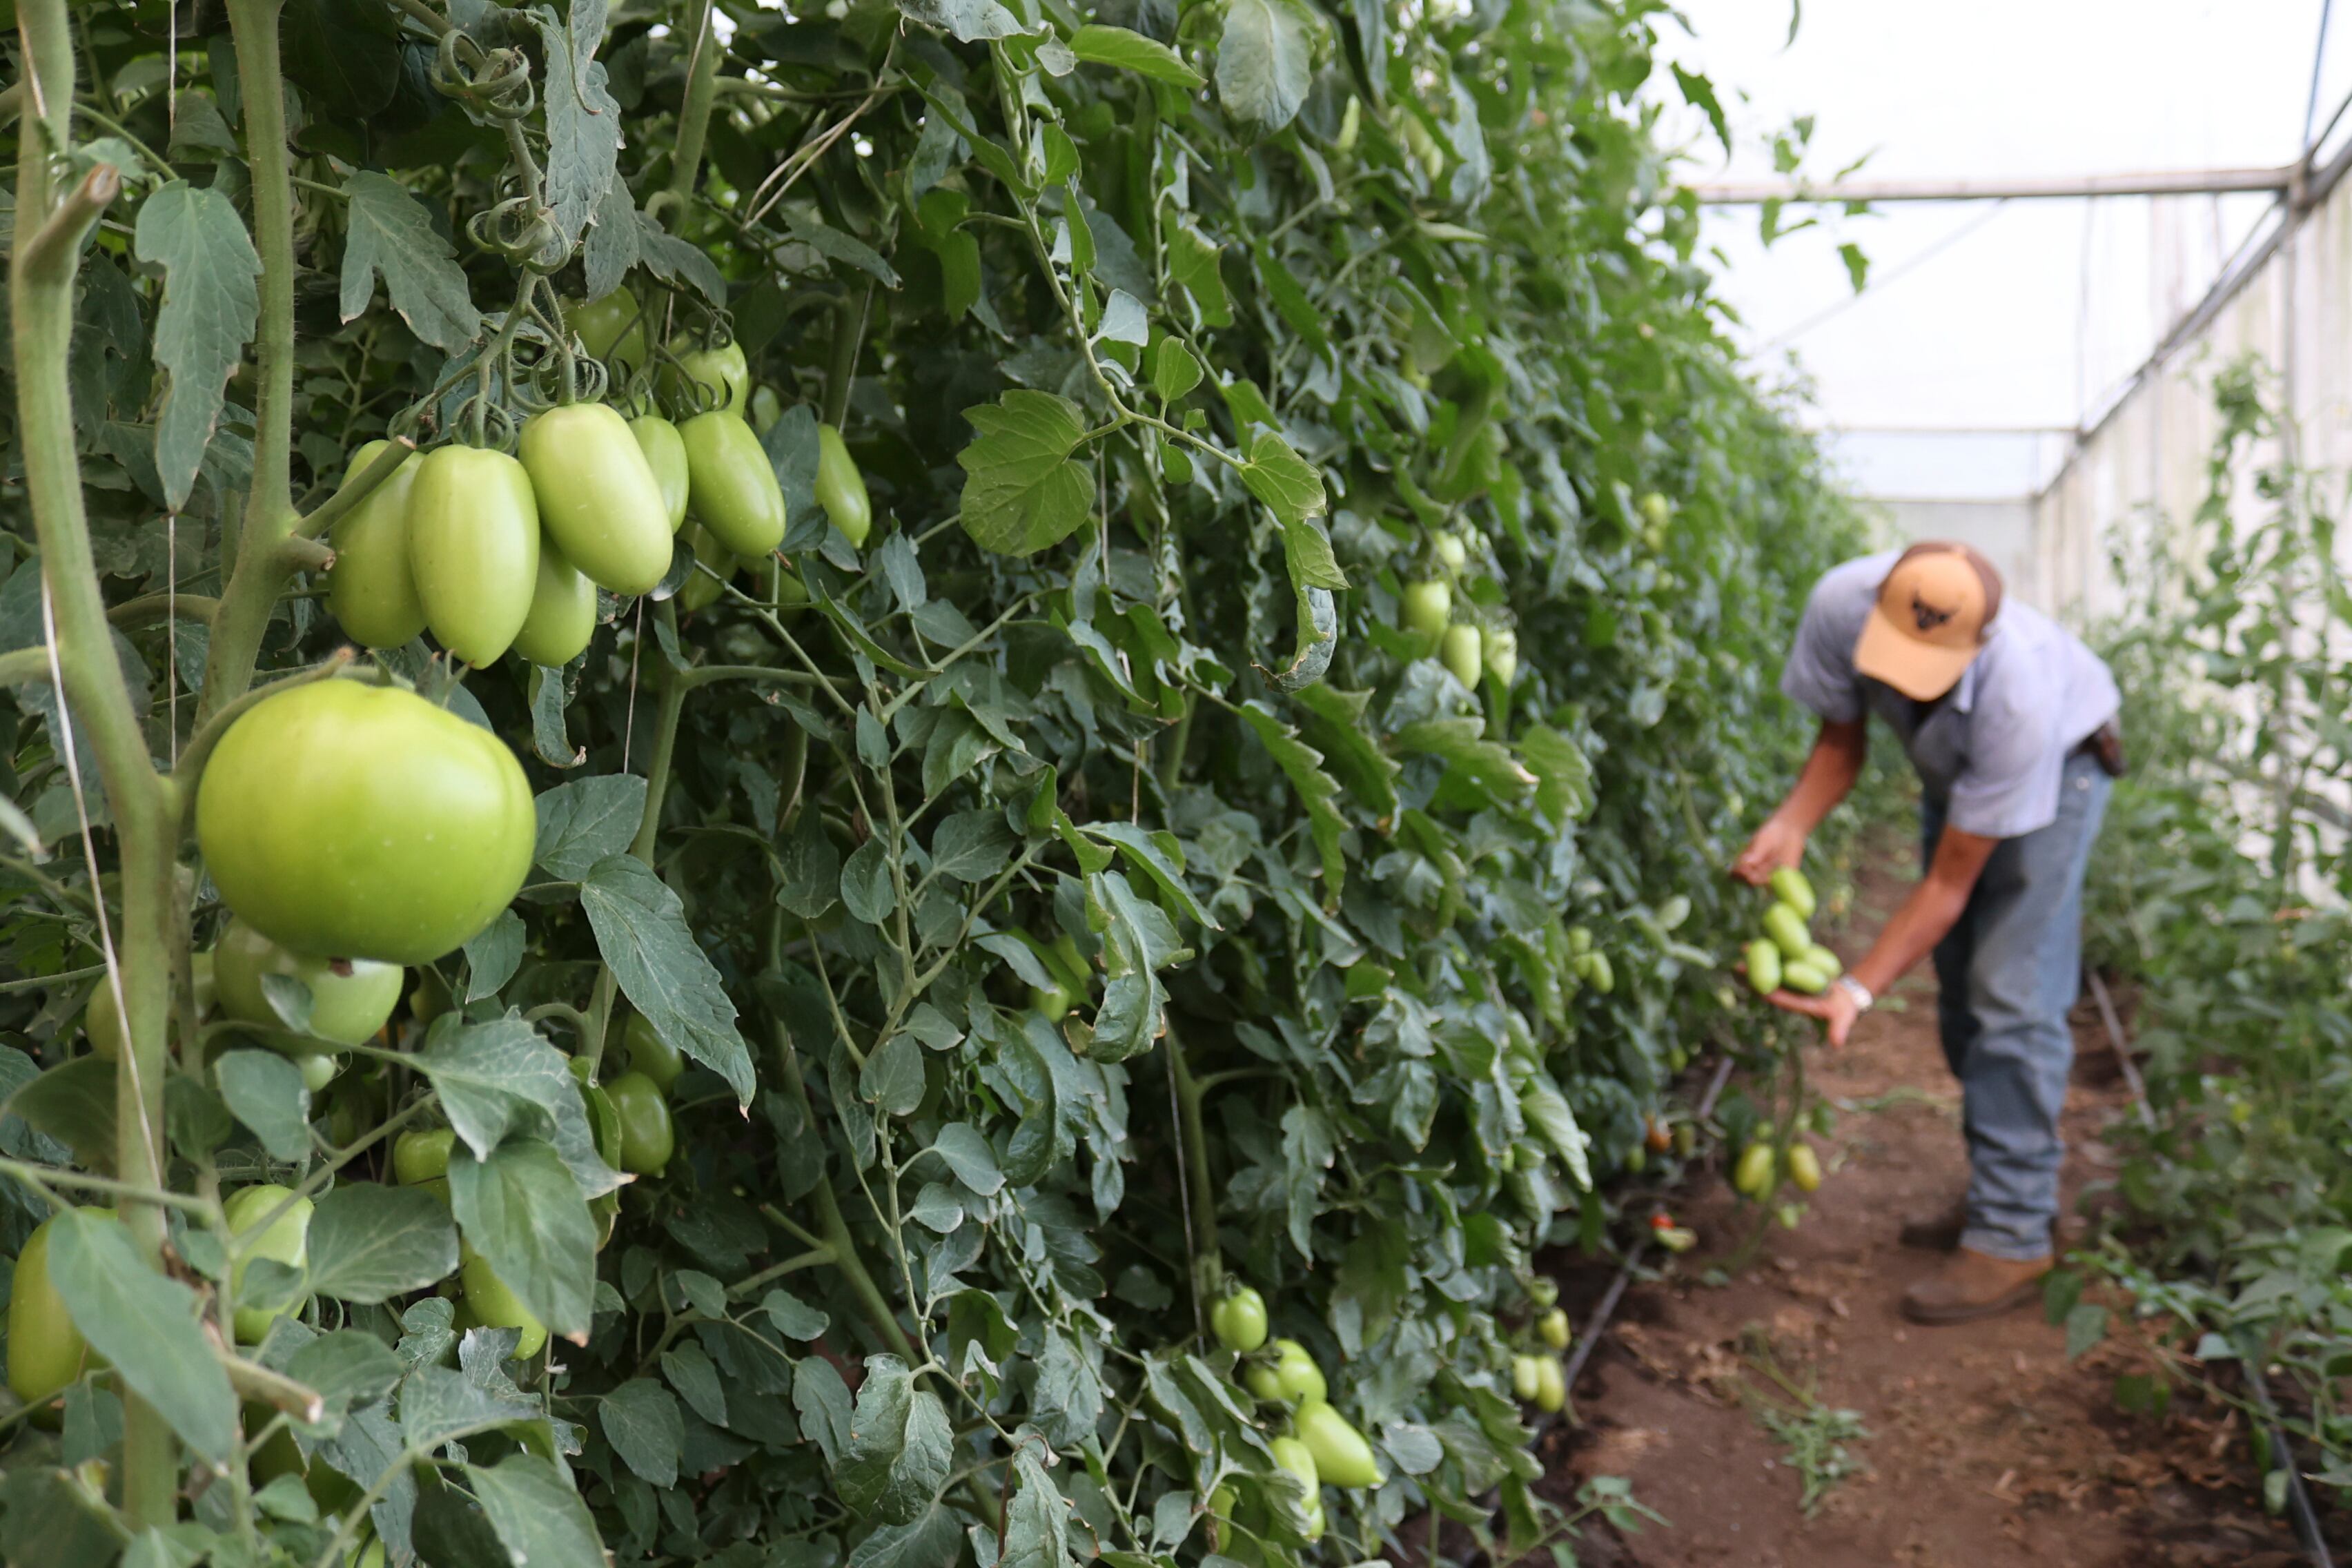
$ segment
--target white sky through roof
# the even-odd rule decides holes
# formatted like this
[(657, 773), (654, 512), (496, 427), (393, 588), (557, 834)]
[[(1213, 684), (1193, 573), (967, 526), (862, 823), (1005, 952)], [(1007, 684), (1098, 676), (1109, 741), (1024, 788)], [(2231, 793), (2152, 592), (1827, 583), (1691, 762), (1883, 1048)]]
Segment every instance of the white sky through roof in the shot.
[[(1743, 319), (1737, 336), (1768, 375), (1809, 377), (1817, 422), (1840, 431), (1840, 459), (1859, 489), (1890, 497), (2018, 496), (2037, 488), (2066, 449), (2063, 434), (2116, 390), (2202, 292), (2271, 203), (2261, 194), (2222, 196), (1885, 205), (1761, 246), (1754, 207), (1711, 211), (1706, 234), (1727, 264), (1720, 290)], [(1666, 107), (1667, 135), (1690, 148), (1685, 180), (1769, 178), (1766, 138), (1802, 114), (1816, 121), (1806, 174), (1821, 180), (1867, 153), (1864, 178), (1977, 179), (2284, 165), (2299, 154), (2323, 0), (1986, 0), (1963, 7), (1856, 0), (1807, 0), (1793, 45), (1788, 0), (1683, 0), (1695, 37), (1660, 18), (1662, 55), (1713, 79), (1731, 122), (1737, 154), (1729, 160), (1662, 68), (1652, 92)], [(2352, 3), (2333, 16), (2318, 99), (2322, 124), (2352, 87)], [(1872, 287), (1855, 299), (1836, 246), (1850, 238), (1870, 256)], [(1928, 433), (1953, 430), (2017, 433), (1962, 437)]]

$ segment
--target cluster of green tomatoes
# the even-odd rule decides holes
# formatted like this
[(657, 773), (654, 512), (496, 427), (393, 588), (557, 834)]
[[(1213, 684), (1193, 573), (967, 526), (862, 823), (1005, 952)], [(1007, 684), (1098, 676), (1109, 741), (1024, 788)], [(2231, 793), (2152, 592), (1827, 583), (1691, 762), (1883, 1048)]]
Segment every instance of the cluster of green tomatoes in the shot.
[[(1209, 1323), (1217, 1342), (1238, 1356), (1241, 1382), (1259, 1401), (1288, 1408), (1287, 1429), (1268, 1443), (1276, 1461), (1300, 1481), (1306, 1490), (1304, 1542), (1318, 1541), (1327, 1529), (1320, 1488), (1328, 1485), (1352, 1489), (1378, 1488), (1385, 1479), (1370, 1445), (1359, 1430), (1329, 1403), (1327, 1378), (1310, 1352), (1295, 1339), (1269, 1339), (1269, 1317), (1264, 1299), (1256, 1289), (1239, 1285), (1213, 1305)], [(1221, 1485), (1211, 1498), (1211, 1510), (1222, 1527), (1232, 1522), (1243, 1501), (1230, 1482)], [(1255, 1508), (1252, 1524), (1271, 1524), (1269, 1510)]]
[(1748, 944), (1745, 955), (1748, 982), (1759, 996), (1783, 988), (1807, 994), (1822, 994), (1843, 970), (1841, 962), (1828, 947), (1811, 939), (1807, 923), (1818, 907), (1815, 893), (1801, 869), (1783, 866), (1771, 873), (1768, 886), (1774, 899), (1762, 918), (1763, 935)]
[(1566, 1382), (1559, 1353), (1569, 1347), (1572, 1335), (1567, 1313), (1557, 1302), (1557, 1287), (1551, 1280), (1539, 1279), (1531, 1282), (1530, 1290), (1539, 1310), (1528, 1331), (1541, 1348), (1518, 1351), (1512, 1357), (1512, 1384), (1515, 1396), (1546, 1414), (1558, 1414), (1566, 1404)]
[(1401, 593), (1401, 619), (1404, 629), (1433, 642), (1437, 658), (1465, 688), (1476, 691), (1483, 670), (1507, 690), (1514, 681), (1517, 664), (1517, 633), (1507, 626), (1483, 626), (1470, 620), (1456, 620), (1454, 580), (1468, 567), (1469, 548), (1460, 534), (1449, 530), (1433, 530), (1429, 537), (1429, 557), (1435, 569), (1431, 574), (1407, 583)]

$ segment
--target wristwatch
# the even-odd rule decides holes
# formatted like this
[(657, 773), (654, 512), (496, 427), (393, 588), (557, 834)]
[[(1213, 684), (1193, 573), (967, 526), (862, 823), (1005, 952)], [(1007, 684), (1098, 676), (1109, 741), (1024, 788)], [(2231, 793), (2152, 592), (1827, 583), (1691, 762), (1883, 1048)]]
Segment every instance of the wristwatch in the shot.
[(1849, 973), (1839, 976), (1832, 983), (1847, 994), (1853, 1003), (1857, 1015), (1870, 1012), (1874, 1003), (1874, 997), (1870, 989)]

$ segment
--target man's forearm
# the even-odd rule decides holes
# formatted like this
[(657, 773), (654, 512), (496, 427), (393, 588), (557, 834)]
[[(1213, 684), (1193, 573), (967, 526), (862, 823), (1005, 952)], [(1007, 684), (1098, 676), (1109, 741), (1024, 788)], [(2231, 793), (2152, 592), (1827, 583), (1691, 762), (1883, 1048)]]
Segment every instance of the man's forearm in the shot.
[(1862, 721), (1842, 724), (1824, 721), (1800, 775), (1776, 814), (1808, 837), (1849, 793), (1858, 778), (1866, 754), (1866, 733)]
[(1868, 953), (1851, 966), (1853, 976), (1875, 995), (1883, 995), (1948, 934), (1965, 910), (1969, 889), (1955, 888), (1931, 878), (1919, 883), (1889, 920)]

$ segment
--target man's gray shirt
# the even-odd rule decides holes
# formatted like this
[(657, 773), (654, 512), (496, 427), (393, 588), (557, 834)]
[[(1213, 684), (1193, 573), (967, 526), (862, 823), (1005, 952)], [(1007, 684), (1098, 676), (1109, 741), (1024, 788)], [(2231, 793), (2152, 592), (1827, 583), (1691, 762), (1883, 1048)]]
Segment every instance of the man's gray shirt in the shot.
[(1844, 563), (1826, 573), (1811, 593), (1780, 683), (1783, 694), (1829, 721), (1845, 723), (1874, 712), (1898, 735), (1931, 797), (1946, 802), (1946, 821), (1962, 831), (1997, 839), (2018, 837), (2048, 826), (2056, 817), (2063, 767), (2070, 752), (2119, 710), (2119, 693), (2106, 665), (2071, 632), (2030, 606), (2005, 601), (1982, 647), (1953, 690), (1936, 703), (1920, 703), (1854, 669), (1853, 651), (1882, 582), (1901, 553), (1890, 551)]

